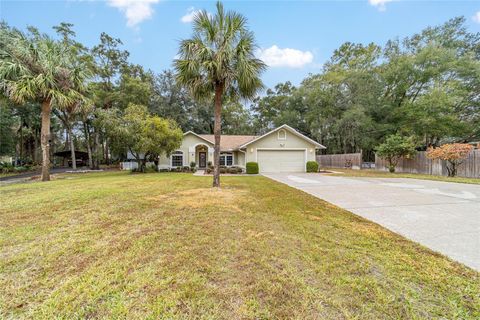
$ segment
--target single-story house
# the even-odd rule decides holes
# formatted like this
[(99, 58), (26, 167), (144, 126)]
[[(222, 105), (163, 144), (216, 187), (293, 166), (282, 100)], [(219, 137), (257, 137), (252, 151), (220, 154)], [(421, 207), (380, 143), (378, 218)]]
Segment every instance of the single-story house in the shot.
[[(261, 136), (239, 135), (222, 135), (220, 146), (221, 151), (220, 160), (220, 165), (229, 166), (238, 166), (244, 168), (247, 162), (258, 162), (260, 172), (306, 172), (306, 161), (316, 161), (316, 149), (325, 149), (324, 146), (300, 133), (288, 125), (283, 125)], [(162, 155), (159, 160), (159, 169), (189, 166), (191, 162), (195, 162), (197, 169), (207, 168), (209, 162), (213, 163), (214, 145), (214, 136), (207, 134), (199, 134), (189, 131), (183, 134), (183, 140), (180, 148), (173, 152), (170, 156)]]

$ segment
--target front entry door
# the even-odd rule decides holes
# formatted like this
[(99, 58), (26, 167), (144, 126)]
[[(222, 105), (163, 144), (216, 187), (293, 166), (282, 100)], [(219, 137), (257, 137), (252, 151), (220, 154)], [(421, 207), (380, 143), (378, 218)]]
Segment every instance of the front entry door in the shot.
[(199, 152), (199, 167), (202, 168), (206, 168), (207, 161), (206, 152)]

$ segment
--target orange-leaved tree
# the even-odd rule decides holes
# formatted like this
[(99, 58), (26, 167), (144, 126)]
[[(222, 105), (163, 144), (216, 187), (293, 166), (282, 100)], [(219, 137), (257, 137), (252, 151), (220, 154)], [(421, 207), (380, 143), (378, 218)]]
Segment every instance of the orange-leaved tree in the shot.
[(447, 166), (448, 176), (452, 177), (456, 176), (457, 172), (458, 166), (463, 163), (469, 153), (472, 151), (473, 147), (472, 145), (459, 143), (454, 143), (450, 144), (445, 144), (439, 147), (435, 148), (429, 148), (427, 151), (427, 157), (434, 160), (438, 159), (447, 161)]

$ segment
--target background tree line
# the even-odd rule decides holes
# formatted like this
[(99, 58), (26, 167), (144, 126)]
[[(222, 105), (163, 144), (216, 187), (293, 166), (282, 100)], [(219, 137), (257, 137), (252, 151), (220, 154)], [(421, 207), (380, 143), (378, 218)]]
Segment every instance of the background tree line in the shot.
[[(223, 101), (222, 134), (262, 134), (275, 127), (285, 123), (327, 146), (327, 153), (343, 153), (363, 151), (370, 158), (376, 147), (392, 134), (411, 137), (419, 148), (450, 142), (464, 142), (480, 140), (480, 34), (467, 32), (464, 18), (459, 16), (439, 26), (428, 28), (407, 38), (388, 41), (385, 45), (345, 43), (335, 51), (320, 73), (309, 75), (298, 87), (286, 82), (269, 89), (247, 106), (238, 101)], [(76, 40), (72, 24), (63, 23), (54, 27), (58, 36), (53, 39), (32, 27), (23, 35), (31, 42), (47, 40), (68, 50), (69, 61), (64, 63), (73, 70), (77, 67), (83, 72), (82, 85), (70, 86), (77, 94), (85, 97), (85, 101), (65, 95), (65, 101), (52, 106), (50, 141), (51, 147), (50, 153), (63, 150), (81, 150), (89, 153), (89, 167), (95, 168), (125, 156), (126, 150), (120, 151), (104, 115), (112, 111), (123, 115), (130, 105), (144, 105), (150, 114), (175, 121), (183, 132), (192, 130), (198, 133), (212, 133), (214, 121), (212, 103), (196, 101), (185, 88), (176, 83), (174, 74), (171, 70), (155, 73), (129, 61), (129, 52), (123, 48), (122, 41), (105, 33), (101, 34), (97, 45), (88, 48)], [(10, 75), (2, 71), (2, 96), (0, 100), (0, 155), (14, 155), (22, 162), (41, 163), (41, 99), (37, 96), (25, 96), (21, 99), (12, 99), (11, 91), (5, 90), (5, 81)], [(7, 36), (16, 31), (3, 22), (1, 50), (5, 50)]]
[(286, 122), (327, 146), (327, 153), (346, 153), (363, 151), (371, 155), (377, 146), (389, 136), (395, 134), (414, 138), (416, 145), (423, 149), (449, 141), (462, 142), (478, 140), (480, 135), (480, 34), (467, 32), (464, 17), (452, 19), (441, 26), (428, 28), (410, 37), (388, 41), (384, 47), (372, 43), (367, 45), (346, 43), (338, 48), (319, 74), (311, 74), (296, 88), (288, 82), (279, 84), (272, 90), (268, 90), (266, 96), (258, 99), (252, 107), (254, 126), (262, 132)]
[[(89, 71), (85, 79), (84, 96), (89, 99), (89, 103), (72, 103), (67, 106), (57, 104), (52, 107), (50, 142), (52, 147), (50, 153), (63, 150), (78, 150), (87, 151), (89, 155), (89, 167), (98, 168), (101, 163), (111, 164), (112, 151), (107, 124), (103, 115), (111, 111), (124, 113), (128, 106), (132, 104), (146, 106), (151, 114), (174, 120), (184, 132), (190, 130), (201, 133), (213, 133), (213, 108), (208, 102), (196, 102), (186, 89), (176, 83), (173, 71), (167, 70), (157, 74), (138, 65), (128, 62), (129, 52), (122, 48), (122, 41), (105, 33), (100, 34), (99, 43), (90, 49), (76, 41), (72, 23), (63, 23), (53, 28), (59, 36), (55, 40), (30, 26), (25, 34), (2, 23), (2, 47), (13, 34), (21, 35), (28, 42), (33, 43), (38, 42), (40, 37), (67, 48), (76, 61), (81, 62), (84, 69)], [(15, 156), (22, 163), (41, 163), (41, 136), (41, 102), (35, 97), (16, 100), (6, 88), (5, 83), (9, 75), (2, 71), (2, 95), (0, 101), (0, 155)], [(229, 134), (251, 133), (250, 114), (240, 102), (227, 102), (224, 111), (223, 132)], [(51, 61), (43, 61), (38, 63), (53, 64), (55, 57), (51, 56)], [(125, 156), (126, 151), (115, 155), (116, 158)], [(7, 48), (0, 47), (4, 54)]]

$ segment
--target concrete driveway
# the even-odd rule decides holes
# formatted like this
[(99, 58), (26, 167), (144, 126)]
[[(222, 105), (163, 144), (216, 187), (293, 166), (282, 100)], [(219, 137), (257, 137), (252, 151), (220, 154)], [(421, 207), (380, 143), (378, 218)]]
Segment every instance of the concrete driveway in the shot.
[(480, 185), (465, 184), (401, 178), (360, 178), (331, 176), (323, 174), (293, 173), (274, 173), (263, 175), (311, 194), (377, 223), (393, 231), (475, 269), (480, 271)]

